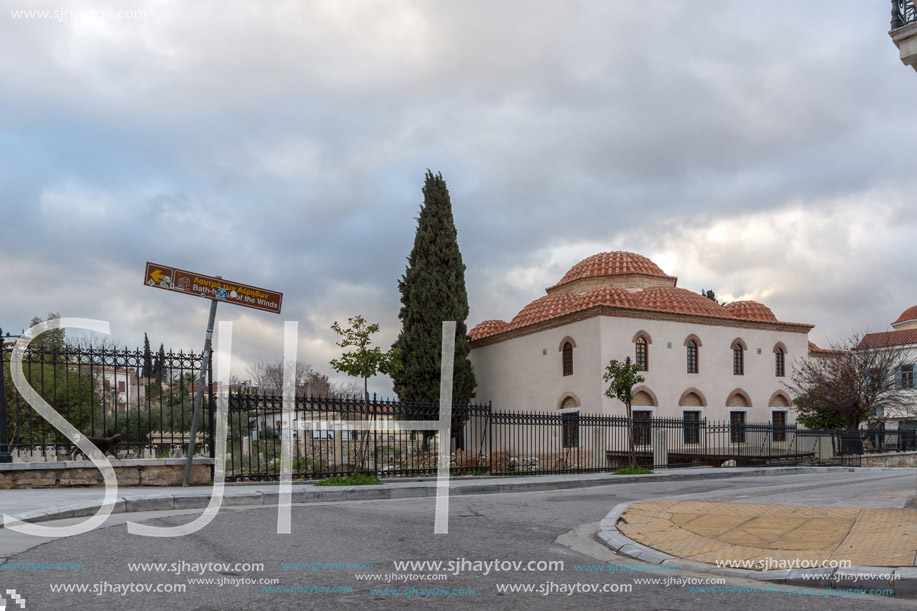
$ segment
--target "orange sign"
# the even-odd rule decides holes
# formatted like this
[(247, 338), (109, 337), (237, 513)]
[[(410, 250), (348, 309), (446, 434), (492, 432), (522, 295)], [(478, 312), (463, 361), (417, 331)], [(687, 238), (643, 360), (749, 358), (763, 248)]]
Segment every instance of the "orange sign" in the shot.
[(149, 286), (252, 308), (280, 314), (281, 309), (283, 293), (251, 286), (175, 268), (147, 262), (144, 283)]

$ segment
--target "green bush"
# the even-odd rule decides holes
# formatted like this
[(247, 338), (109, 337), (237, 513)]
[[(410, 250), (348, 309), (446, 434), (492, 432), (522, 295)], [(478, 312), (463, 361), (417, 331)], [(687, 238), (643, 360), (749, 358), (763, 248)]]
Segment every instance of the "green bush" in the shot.
[(637, 466), (627, 467), (619, 469), (613, 472), (616, 475), (635, 475), (652, 474), (653, 472), (652, 470)]
[(378, 485), (383, 483), (375, 476), (370, 474), (360, 473), (347, 475), (343, 477), (339, 476), (333, 477), (318, 481), (315, 485), (328, 486), (340, 486), (363, 485)]

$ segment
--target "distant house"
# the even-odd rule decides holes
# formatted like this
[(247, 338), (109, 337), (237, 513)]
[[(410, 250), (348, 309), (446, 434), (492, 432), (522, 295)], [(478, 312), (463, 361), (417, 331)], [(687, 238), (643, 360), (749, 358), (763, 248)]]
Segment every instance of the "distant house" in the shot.
[[(808, 357), (812, 348), (807, 336), (813, 325), (780, 321), (766, 305), (753, 301), (738, 301), (724, 306), (693, 291), (677, 287), (677, 278), (668, 275), (648, 258), (629, 252), (604, 252), (580, 261), (543, 295), (526, 306), (509, 321), (487, 320), (471, 329), (471, 358), (478, 383), (476, 398), (494, 403), (495, 409), (525, 412), (555, 412), (571, 415), (625, 415), (623, 403), (605, 396), (604, 370), (609, 361), (629, 359), (641, 366), (645, 382), (634, 389), (634, 418), (657, 417), (727, 421), (734, 426), (759, 421), (782, 425), (792, 423), (791, 399), (782, 383), (792, 375), (795, 359)], [(564, 440), (564, 446), (577, 444), (575, 439)]]
[(917, 429), (917, 385), (915, 385), (915, 373), (917, 373), (917, 306), (912, 306), (904, 311), (891, 325), (894, 330), (885, 332), (871, 333), (864, 336), (857, 347), (858, 349), (875, 350), (893, 350), (901, 354), (902, 362), (895, 374), (895, 384), (909, 396), (909, 405), (892, 413), (879, 414), (889, 422), (889, 428)]
[(146, 399), (146, 388), (139, 377), (137, 368), (79, 364), (69, 364), (67, 368), (83, 375), (90, 375), (94, 380), (94, 389), (102, 405), (110, 409), (127, 410), (131, 406), (143, 406)]

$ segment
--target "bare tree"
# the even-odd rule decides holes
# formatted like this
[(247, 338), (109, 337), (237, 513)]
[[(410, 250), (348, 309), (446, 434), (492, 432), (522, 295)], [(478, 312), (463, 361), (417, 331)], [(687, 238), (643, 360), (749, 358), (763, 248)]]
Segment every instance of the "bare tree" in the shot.
[[(283, 391), (283, 382), (284, 364), (282, 360), (275, 361), (256, 361), (248, 370), (252, 385), (260, 394), (273, 395), (281, 395)], [(312, 395), (325, 395), (331, 391), (331, 385), (326, 375), (319, 373), (308, 363), (298, 360), (295, 364), (295, 380), (294, 384), (297, 396), (305, 396), (311, 392)]]
[(363, 389), (358, 382), (352, 381), (339, 381), (332, 384), (330, 388), (330, 394), (334, 396), (343, 397), (355, 397), (363, 394)]
[(855, 334), (849, 338), (832, 344), (825, 356), (797, 360), (791, 382), (784, 384), (795, 397), (794, 402), (798, 421), (810, 428), (842, 428), (855, 429), (865, 421), (870, 428), (887, 419), (915, 414), (915, 406), (900, 384), (900, 369), (904, 361), (904, 353), (896, 347), (873, 346), (864, 341), (865, 334)]

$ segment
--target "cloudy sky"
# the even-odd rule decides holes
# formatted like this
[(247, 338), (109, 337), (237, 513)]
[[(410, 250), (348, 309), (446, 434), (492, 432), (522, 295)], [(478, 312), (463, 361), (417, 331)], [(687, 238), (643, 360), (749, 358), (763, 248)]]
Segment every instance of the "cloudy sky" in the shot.
[[(339, 354), (330, 324), (358, 313), (383, 325), (379, 340), (387, 346), (398, 333), (398, 281), (411, 248), (425, 170), (441, 171), (450, 188), (471, 306), (469, 327), (487, 318), (510, 318), (579, 260), (600, 251), (627, 250), (647, 255), (688, 289), (713, 288), (722, 300), (763, 300), (781, 320), (816, 324), (810, 338), (822, 344), (860, 330), (884, 330), (905, 308), (917, 304), (917, 215), (914, 207), (917, 73), (901, 64), (888, 32), (889, 2), (837, 1), (467, 1), (179, 1), (41, 3), (15, 0), (0, 10), (0, 284), (3, 294), (0, 327), (18, 332), (34, 316), (48, 313), (110, 320), (113, 339), (133, 347), (148, 333), (156, 346), (201, 349), (208, 302), (143, 286), (144, 263), (152, 261), (285, 292), (282, 315), (223, 305), (218, 318), (234, 321), (234, 373), (245, 378), (248, 362), (282, 357), (283, 320), (299, 320), (299, 356), (330, 375), (328, 360)], [(373, 389), (389, 394), (390, 381), (377, 378)], [(59, 11), (25, 18), (18, 9)]]

